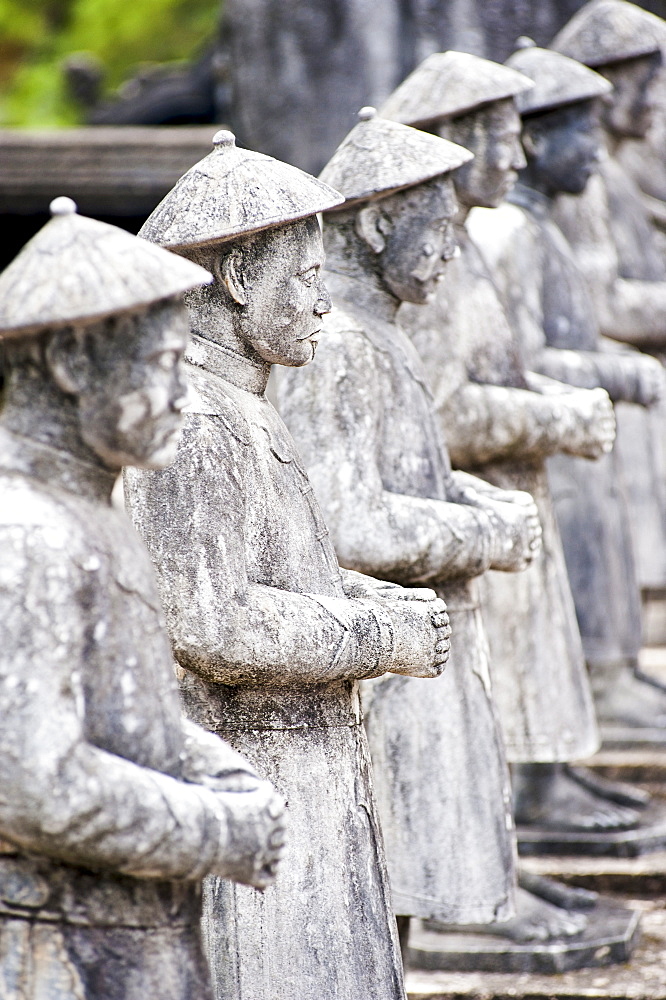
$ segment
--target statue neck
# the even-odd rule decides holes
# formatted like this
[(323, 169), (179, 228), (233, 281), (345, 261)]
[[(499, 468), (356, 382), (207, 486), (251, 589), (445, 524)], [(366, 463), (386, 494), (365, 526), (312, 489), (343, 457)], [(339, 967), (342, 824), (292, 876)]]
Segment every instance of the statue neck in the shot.
[(528, 161), (527, 166), (519, 172), (519, 185), (531, 191), (536, 192), (546, 199), (552, 199), (556, 193), (551, 190), (548, 183), (539, 170), (535, 169), (533, 161)]
[(120, 469), (107, 467), (98, 455), (82, 440), (76, 399), (62, 392), (47, 378), (15, 372), (10, 377), (5, 403), (0, 418), (0, 432), (3, 436), (2, 465), (41, 481), (99, 501), (109, 502)]
[(375, 254), (349, 227), (336, 231), (336, 225), (327, 225), (324, 230), (326, 253), (326, 274), (338, 276), (349, 286), (354, 285), (354, 304), (378, 315), (387, 322), (393, 322), (401, 302), (388, 288), (384, 282), (379, 255)]
[(193, 364), (227, 380), (238, 387), (259, 395), (264, 395), (272, 365), (260, 357), (253, 347), (237, 330), (236, 318), (231, 310), (220, 303), (192, 295), (188, 302), (192, 340), (186, 358)]

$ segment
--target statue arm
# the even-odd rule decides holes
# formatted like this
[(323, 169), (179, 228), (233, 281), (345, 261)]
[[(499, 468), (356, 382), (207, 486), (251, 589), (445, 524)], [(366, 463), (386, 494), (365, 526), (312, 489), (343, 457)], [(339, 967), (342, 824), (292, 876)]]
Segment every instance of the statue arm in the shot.
[(279, 384), (280, 410), (296, 441), (321, 504), (341, 564), (373, 576), (414, 584), (434, 584), (448, 579), (473, 577), (489, 567), (493, 532), (485, 513), (461, 504), (385, 490), (379, 466), (382, 400), (372, 348), (359, 333), (345, 334), (329, 328), (312, 365), (301, 371), (283, 371)]
[[(406, 622), (392, 602), (301, 593), (252, 581), (245, 556), (247, 524), (243, 501), (247, 487), (242, 472), (251, 457), (248, 447), (229, 435), (222, 439), (218, 428), (210, 438), (206, 438), (208, 417), (189, 418), (176, 462), (161, 472), (125, 471), (125, 492), (128, 509), (149, 550), (156, 571), (173, 649), (179, 664), (209, 681), (231, 685), (242, 684), (290, 685), (375, 676), (402, 665), (405, 637), (419, 624)], [(333, 563), (330, 573), (339, 579), (339, 568)], [(210, 445), (202, 456), (202, 439)], [(275, 515), (289, 517), (289, 509)]]
[(578, 351), (555, 348), (545, 348), (539, 360), (538, 370), (546, 376), (575, 387), (584, 388), (600, 387), (606, 390), (613, 402), (625, 401), (647, 406), (656, 402), (662, 393), (663, 371), (661, 364), (652, 357), (636, 352), (626, 352), (618, 350)]
[(184, 745), (182, 756), (182, 775), (187, 781), (213, 788), (217, 791), (243, 792), (254, 790), (261, 784), (261, 780), (254, 769), (246, 759), (223, 740), (183, 716), (182, 722)]
[(527, 389), (472, 383), (467, 383), (449, 403), (441, 414), (445, 436), (454, 466), (468, 467), (498, 461), (539, 459), (562, 450), (566, 442), (567, 428), (561, 405), (537, 392)]
[(221, 799), (208, 789), (179, 780), (106, 751), (89, 742), (85, 734), (85, 699), (81, 666), (91, 639), (89, 576), (65, 557), (66, 547), (49, 548), (49, 539), (30, 532), (30, 545), (17, 527), (2, 536), (3, 571), (0, 581), (0, 701), (4, 720), (0, 729), (0, 835), (21, 849), (65, 862), (144, 878), (195, 879), (218, 867), (225, 836), (225, 808)]
[(617, 277), (605, 294), (598, 297), (599, 322), (602, 333), (611, 338), (628, 344), (662, 350), (666, 345), (666, 282), (625, 279)]

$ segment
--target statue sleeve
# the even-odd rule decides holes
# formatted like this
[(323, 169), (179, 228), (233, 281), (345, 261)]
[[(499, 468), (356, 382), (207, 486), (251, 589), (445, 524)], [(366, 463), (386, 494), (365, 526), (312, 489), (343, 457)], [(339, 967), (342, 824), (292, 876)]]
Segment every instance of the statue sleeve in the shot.
[(69, 536), (49, 525), (45, 529), (5, 527), (0, 533), (3, 557), (0, 575), (0, 704), (3, 708), (0, 729), (0, 834), (20, 849), (72, 864), (148, 878), (171, 879), (198, 879), (214, 865), (225, 820), (213, 792), (135, 763), (92, 744), (86, 737), (86, 701), (83, 664), (95, 625), (89, 610), (94, 603), (87, 574), (68, 557)]
[[(208, 681), (229, 684), (293, 685), (295, 679), (307, 684), (382, 674), (392, 663), (393, 631), (390, 612), (380, 602), (301, 593), (253, 581), (246, 557), (246, 547), (261, 545), (258, 538), (247, 539), (248, 525), (244, 507), (247, 486), (243, 470), (252, 457), (249, 447), (220, 428), (209, 435), (211, 416), (190, 416), (175, 464), (159, 472), (125, 471), (126, 505), (153, 559), (174, 653), (179, 663)], [(276, 517), (289, 517), (289, 509), (274, 512)]]
[(445, 434), (453, 466), (467, 467), (511, 459), (522, 460), (539, 459), (561, 450), (564, 434), (559, 417), (561, 407), (538, 393), (526, 389), (473, 383), (469, 383), (460, 389), (443, 414)]
[(577, 388), (604, 388), (608, 393), (612, 401), (642, 402), (640, 377), (642, 365), (654, 363), (654, 359), (650, 358), (646, 362), (646, 357), (638, 352), (624, 353), (619, 350), (579, 351), (554, 348), (546, 348), (540, 357), (538, 367), (539, 372), (549, 377)]
[(380, 469), (381, 432), (383, 403), (373, 350), (360, 334), (328, 327), (314, 363), (302, 370), (282, 372), (278, 387), (280, 411), (295, 439), (320, 502), (341, 564), (372, 576), (409, 583), (438, 583), (449, 579), (473, 577), (489, 566), (492, 528), (484, 512), (459, 504), (385, 490)]
[(652, 349), (663, 348), (666, 344), (666, 282), (618, 278), (613, 283), (606, 295), (600, 297), (598, 304), (601, 330), (606, 336), (625, 343)]

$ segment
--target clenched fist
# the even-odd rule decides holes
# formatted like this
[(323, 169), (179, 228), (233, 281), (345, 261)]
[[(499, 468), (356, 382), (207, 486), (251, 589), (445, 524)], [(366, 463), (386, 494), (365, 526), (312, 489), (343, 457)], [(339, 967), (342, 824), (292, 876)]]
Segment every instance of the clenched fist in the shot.
[(484, 496), (484, 509), (488, 514), (494, 529), (494, 535), (491, 545), (491, 569), (513, 572), (524, 570), (541, 550), (542, 530), (537, 506), (530, 494), (523, 491), (502, 491), (502, 500)]
[(633, 389), (631, 401), (641, 406), (648, 407), (655, 405), (666, 395), (666, 382), (664, 368), (660, 361), (648, 355), (642, 354), (620, 355), (630, 385)]
[(285, 843), (285, 801), (268, 781), (259, 781), (253, 791), (215, 793), (220, 812), (221, 826), (217, 860), (212, 870), (213, 874), (262, 889), (273, 883)]
[(392, 663), (388, 670), (392, 673), (418, 677), (435, 677), (442, 673), (449, 655), (451, 630), (445, 604), (441, 599), (427, 600), (413, 599), (405, 600), (387, 599), (383, 607), (391, 616), (394, 632), (394, 642)]
[(615, 438), (615, 416), (610, 398), (604, 389), (594, 388), (573, 391), (563, 396), (559, 402), (566, 408), (569, 419), (569, 431), (567, 445), (563, 450), (571, 454), (590, 459), (596, 459), (611, 451)]

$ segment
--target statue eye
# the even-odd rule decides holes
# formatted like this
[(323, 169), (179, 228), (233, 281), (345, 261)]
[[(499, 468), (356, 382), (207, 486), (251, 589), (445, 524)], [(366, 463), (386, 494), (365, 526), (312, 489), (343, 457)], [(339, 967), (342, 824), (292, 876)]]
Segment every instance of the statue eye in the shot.
[(427, 242), (423, 247), (423, 252), (422, 250), (424, 256), (429, 257), (434, 254), (434, 249), (432, 245)]
[(308, 287), (312, 286), (316, 278), (318, 267), (313, 267), (299, 275), (304, 284)]

